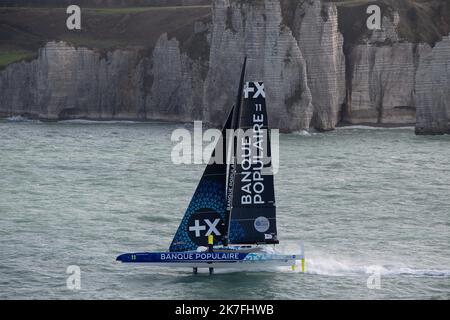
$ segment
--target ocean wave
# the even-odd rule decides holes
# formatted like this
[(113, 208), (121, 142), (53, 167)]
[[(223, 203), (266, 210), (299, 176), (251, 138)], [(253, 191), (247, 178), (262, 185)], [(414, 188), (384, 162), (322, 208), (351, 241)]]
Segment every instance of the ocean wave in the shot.
[(336, 130), (352, 130), (356, 129), (365, 130), (413, 130), (415, 129), (414, 126), (408, 126), (390, 127), (362, 125), (352, 125), (350, 126), (346, 126), (336, 127)]
[(81, 124), (128, 124), (126, 123), (134, 124), (145, 123), (142, 121), (122, 120), (97, 120), (77, 119), (73, 119), (71, 120), (59, 120), (58, 123), (62, 123), (62, 124), (66, 123)]
[(4, 119), (7, 121), (12, 122), (39, 122), (39, 120), (31, 119), (21, 116), (14, 116), (10, 117)]
[(292, 134), (296, 135), (305, 136), (310, 136), (314, 134), (315, 133), (312, 133), (307, 130), (302, 130), (298, 131), (294, 131)]

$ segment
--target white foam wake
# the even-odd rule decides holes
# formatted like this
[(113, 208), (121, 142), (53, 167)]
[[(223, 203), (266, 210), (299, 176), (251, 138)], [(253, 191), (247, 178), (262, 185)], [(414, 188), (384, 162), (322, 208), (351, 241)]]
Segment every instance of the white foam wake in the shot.
[(414, 127), (412, 126), (408, 126), (390, 127), (376, 126), (354, 125), (350, 125), (352, 126), (347, 126), (337, 127), (336, 130), (349, 130), (353, 129), (372, 130), (414, 130)]
[(324, 258), (317, 257), (311, 258), (306, 257), (305, 262), (305, 273), (321, 275), (336, 276), (347, 276), (369, 274), (377, 273), (383, 276), (393, 276), (397, 275), (406, 276), (429, 277), (450, 277), (450, 269), (418, 268), (406, 266), (398, 264), (389, 265), (377, 264), (359, 264), (344, 260), (338, 260), (330, 257)]
[(72, 124), (70, 123), (77, 124), (136, 124), (143, 123), (142, 121), (124, 120), (98, 120), (78, 119), (73, 119), (71, 120), (59, 120), (58, 123), (65, 123)]
[[(437, 277), (450, 278), (450, 268), (446, 267), (442, 268), (423, 268), (407, 265), (400, 262), (394, 262), (387, 264), (378, 262), (368, 261), (367, 262), (350, 258), (343, 256), (336, 256), (321, 252), (309, 252), (307, 250), (305, 256), (305, 273), (312, 274), (330, 276), (349, 276), (368, 275), (377, 273), (383, 276), (393, 276), (397, 275), (402, 276), (433, 277)], [(300, 245), (291, 243), (282, 247), (276, 247), (276, 253), (282, 254), (297, 253), (301, 253)], [(287, 272), (293, 272), (290, 267), (278, 268), (278, 271)], [(301, 264), (298, 260), (296, 264), (295, 272), (301, 272)]]
[(302, 130), (300, 131), (294, 131), (293, 134), (295, 135), (306, 136), (310, 136), (313, 134), (307, 130)]
[(31, 119), (21, 116), (14, 116), (6, 118), (7, 121), (12, 122), (38, 122), (38, 120), (35, 120)]

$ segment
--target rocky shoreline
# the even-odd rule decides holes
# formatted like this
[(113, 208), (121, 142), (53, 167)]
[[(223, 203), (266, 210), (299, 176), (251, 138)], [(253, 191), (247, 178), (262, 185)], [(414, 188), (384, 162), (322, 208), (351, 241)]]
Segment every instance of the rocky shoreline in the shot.
[(399, 32), (401, 17), (394, 9), (383, 17), (382, 30), (365, 33), (353, 40), (342, 28), (342, 15), (346, 12), (335, 3), (326, 1), (304, 1), (295, 5), (287, 17), (285, 0), (266, 0), (247, 2), (235, 0), (214, 0), (210, 18), (203, 17), (193, 23), (189, 36), (172, 36), (162, 30), (151, 50), (117, 49), (100, 52), (94, 48), (77, 46), (65, 41), (49, 41), (40, 49), (36, 60), (12, 63), (0, 71), (0, 117), (22, 116), (44, 120), (86, 119), (93, 120), (159, 120), (188, 122), (194, 120), (202, 120), (216, 126), (221, 124), (234, 100), (236, 83), (243, 56), (249, 56), (248, 79), (265, 79), (272, 125), (286, 133), (313, 128), (320, 131), (328, 131), (342, 125), (401, 126), (415, 124), (417, 134), (450, 134), (450, 36), (444, 36), (434, 43), (410, 42)]

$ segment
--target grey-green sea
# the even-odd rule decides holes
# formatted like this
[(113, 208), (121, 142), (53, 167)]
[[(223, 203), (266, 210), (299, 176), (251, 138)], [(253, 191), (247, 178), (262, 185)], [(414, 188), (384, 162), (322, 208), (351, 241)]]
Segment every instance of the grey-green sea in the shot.
[[(176, 165), (171, 160), (172, 147), (171, 134), (177, 128), (193, 129), (191, 124), (74, 121), (51, 123), (35, 121), (0, 121), (0, 299), (450, 299), (450, 136), (415, 136), (413, 128), (390, 129), (357, 127), (340, 128), (332, 132), (280, 134), (280, 151), (279, 170), (275, 177), (279, 245), (276, 250), (282, 252), (296, 252), (303, 241), (306, 255), (305, 273), (286, 268), (246, 271), (219, 270), (212, 276), (205, 272), (193, 276), (192, 270), (124, 264), (114, 261), (117, 255), (125, 252), (166, 251), (203, 172), (204, 164)], [(70, 286), (68, 266), (77, 266), (81, 269), (79, 290)]]

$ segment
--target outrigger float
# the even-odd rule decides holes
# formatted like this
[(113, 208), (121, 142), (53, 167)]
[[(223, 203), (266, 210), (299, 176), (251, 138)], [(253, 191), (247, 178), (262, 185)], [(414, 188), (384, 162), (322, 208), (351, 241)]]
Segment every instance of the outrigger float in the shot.
[[(273, 247), (280, 242), (277, 238), (276, 213), (273, 172), (271, 155), (270, 136), (266, 106), (264, 82), (247, 82), (244, 87), (245, 72), (247, 59), (245, 58), (241, 74), (236, 104), (232, 109), (222, 130), (222, 134), (211, 156), (216, 161), (210, 161), (206, 168), (171, 244), (168, 252), (150, 252), (126, 253), (118, 256), (116, 260), (126, 263), (143, 263), (154, 266), (181, 267), (191, 267), (196, 274), (199, 268), (208, 268), (211, 275), (215, 268), (248, 269), (256, 269), (268, 267), (291, 266), (293, 271), (299, 263), (304, 273), (305, 258), (303, 244), (299, 254), (276, 254)], [(226, 159), (226, 161), (217, 161), (217, 159)]]

